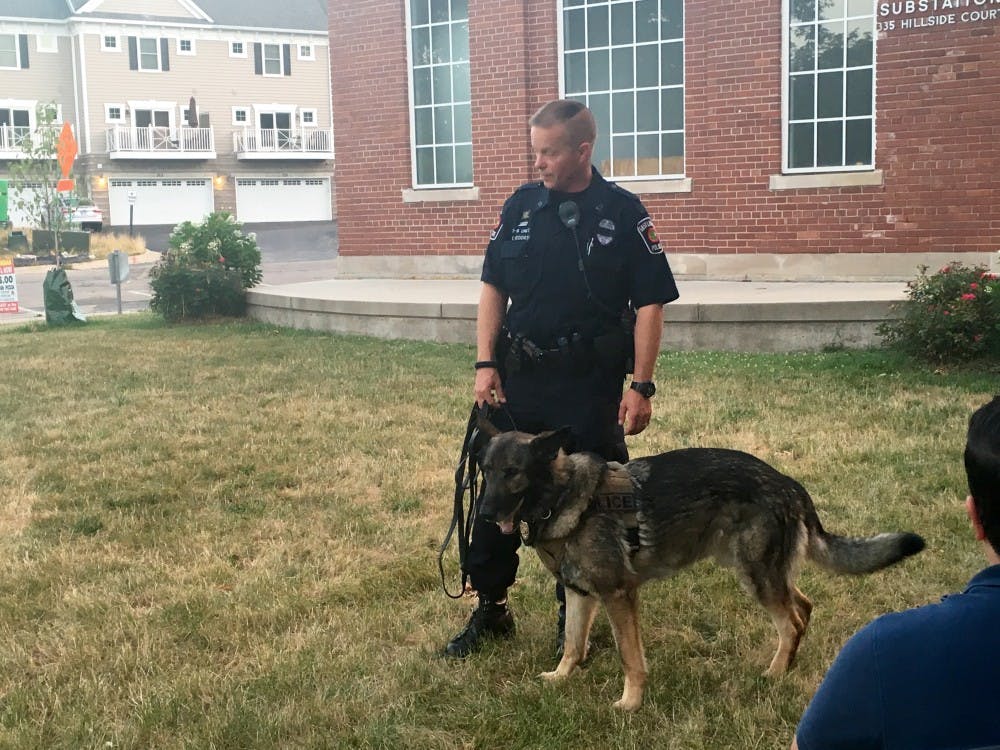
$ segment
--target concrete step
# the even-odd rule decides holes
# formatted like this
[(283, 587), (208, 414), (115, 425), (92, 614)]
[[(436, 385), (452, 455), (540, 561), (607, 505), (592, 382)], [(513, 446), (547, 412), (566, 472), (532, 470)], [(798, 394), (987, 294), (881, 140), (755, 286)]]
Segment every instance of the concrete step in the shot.
[[(865, 348), (879, 345), (878, 324), (895, 316), (893, 304), (905, 299), (905, 282), (776, 282), (679, 280), (680, 299), (665, 307), (664, 349), (682, 351), (704, 350), (762, 352), (817, 351), (830, 348)], [(331, 331), (380, 337), (470, 344), (475, 342), (475, 322), (480, 282), (467, 279), (335, 279), (278, 286), (261, 285), (248, 292), (248, 315), (256, 320), (294, 328)]]

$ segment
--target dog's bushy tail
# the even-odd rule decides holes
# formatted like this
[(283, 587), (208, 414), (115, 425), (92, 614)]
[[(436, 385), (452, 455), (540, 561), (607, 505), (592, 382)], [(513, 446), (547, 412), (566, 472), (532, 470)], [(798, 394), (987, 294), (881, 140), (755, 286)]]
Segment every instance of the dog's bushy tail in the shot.
[(910, 532), (896, 532), (882, 533), (869, 537), (846, 537), (827, 532), (823, 527), (807, 493), (806, 524), (808, 531), (807, 556), (814, 562), (837, 573), (848, 574), (864, 574), (881, 570), (923, 550), (926, 543), (921, 536)]
[(810, 535), (808, 546), (808, 557), (820, 565), (839, 573), (850, 574), (866, 574), (885, 568), (921, 551), (926, 546), (923, 538), (916, 534), (907, 532), (882, 533), (868, 538), (846, 537), (823, 532), (818, 535)]

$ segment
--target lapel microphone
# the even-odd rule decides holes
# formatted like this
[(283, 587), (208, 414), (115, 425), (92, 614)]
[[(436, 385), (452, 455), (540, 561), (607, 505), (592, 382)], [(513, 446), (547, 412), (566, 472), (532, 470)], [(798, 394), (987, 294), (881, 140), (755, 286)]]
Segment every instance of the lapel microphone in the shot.
[(578, 226), (580, 217), (580, 211), (576, 202), (569, 200), (561, 203), (558, 208), (558, 215), (563, 224), (569, 229), (574, 230)]

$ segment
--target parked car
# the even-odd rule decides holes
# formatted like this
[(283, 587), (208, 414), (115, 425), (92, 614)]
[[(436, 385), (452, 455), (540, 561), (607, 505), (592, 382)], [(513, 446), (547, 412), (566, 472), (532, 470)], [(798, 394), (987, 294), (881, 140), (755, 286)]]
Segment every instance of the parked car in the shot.
[(80, 225), (82, 229), (96, 232), (100, 232), (103, 227), (103, 211), (98, 207), (89, 199), (80, 199), (74, 208), (64, 207), (64, 213), (68, 211), (68, 218), (70, 222)]

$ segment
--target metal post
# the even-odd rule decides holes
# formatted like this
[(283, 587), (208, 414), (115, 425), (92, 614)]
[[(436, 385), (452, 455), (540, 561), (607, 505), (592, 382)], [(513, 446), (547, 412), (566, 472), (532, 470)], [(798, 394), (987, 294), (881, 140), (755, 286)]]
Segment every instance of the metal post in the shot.
[(134, 236), (133, 231), (134, 206), (134, 205), (130, 204), (129, 211), (129, 234), (130, 238)]

